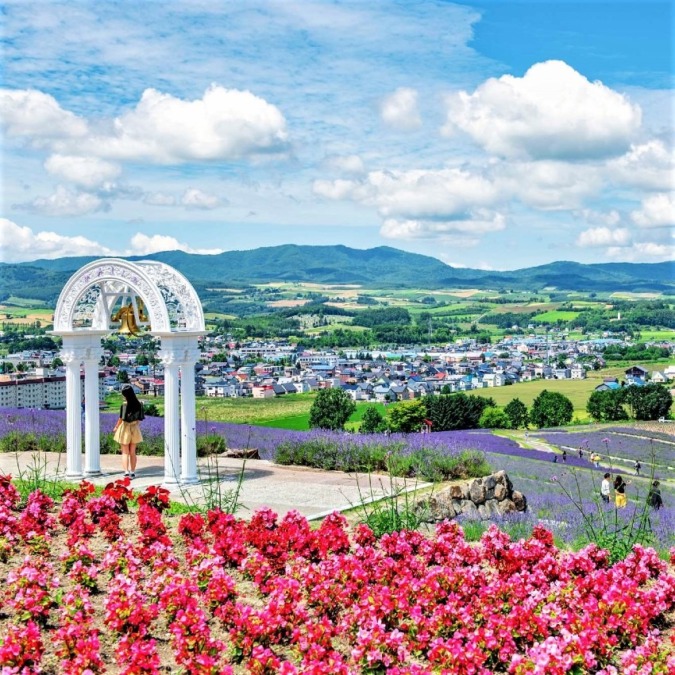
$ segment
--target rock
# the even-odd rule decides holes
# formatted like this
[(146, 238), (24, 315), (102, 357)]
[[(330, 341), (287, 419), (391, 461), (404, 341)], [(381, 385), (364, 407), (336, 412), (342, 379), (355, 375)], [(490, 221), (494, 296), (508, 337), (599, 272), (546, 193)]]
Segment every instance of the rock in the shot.
[(454, 485), (449, 488), (449, 491), (452, 499), (466, 499), (465, 490), (465, 485)]
[(248, 448), (244, 449), (231, 449), (227, 450), (220, 455), (222, 457), (232, 458), (251, 459), (260, 459), (259, 450), (255, 448)]
[(498, 506), (499, 502), (493, 499), (486, 501), (485, 505), (488, 511), (489, 517), (492, 518), (498, 517), (501, 515), (499, 511)]
[(467, 519), (471, 519), (476, 520), (480, 519), (480, 515), (478, 509), (474, 503), (470, 500), (466, 500), (463, 504), (462, 509), (462, 513)]
[(527, 507), (527, 501), (524, 495), (517, 491), (513, 491), (512, 495), (512, 499), (517, 511), (521, 511), (522, 512), (526, 511)]
[(499, 501), (505, 500), (508, 496), (508, 491), (505, 485), (501, 483), (497, 483), (494, 489), (494, 498)]
[(507, 490), (507, 493), (511, 493), (513, 489), (513, 486), (510, 479), (505, 471), (501, 470), (501, 471), (497, 472), (493, 475), (497, 484), (501, 484), (505, 486)]
[(511, 513), (516, 512), (516, 507), (513, 501), (509, 499), (504, 499), (504, 500), (497, 502), (497, 508), (500, 515), (506, 515), (507, 513)]
[(472, 502), (477, 505), (484, 503), (486, 498), (486, 490), (479, 478), (474, 480), (469, 489), (469, 496)]
[(482, 504), (478, 506), (478, 511), (481, 520), (489, 520), (490, 516), (490, 513), (488, 508), (486, 504)]

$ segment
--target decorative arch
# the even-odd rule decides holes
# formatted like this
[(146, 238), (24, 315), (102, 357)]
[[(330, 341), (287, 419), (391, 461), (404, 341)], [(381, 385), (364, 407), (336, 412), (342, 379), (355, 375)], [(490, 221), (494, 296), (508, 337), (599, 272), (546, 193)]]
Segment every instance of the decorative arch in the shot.
[[(115, 331), (113, 310), (120, 299), (131, 304), (137, 324), (149, 327), (151, 334), (161, 338), (161, 356), (164, 367), (165, 410), (164, 423), (165, 449), (165, 485), (197, 482), (194, 367), (200, 356), (198, 338), (205, 334), (205, 322), (201, 302), (194, 288), (182, 274), (165, 263), (147, 260), (133, 262), (114, 258), (96, 260), (84, 266), (71, 276), (62, 291), (56, 305), (53, 333), (63, 338), (62, 358), (66, 366), (67, 422), (67, 477), (82, 478), (81, 431), (81, 403), (82, 399), (81, 364), (84, 364), (85, 475), (100, 475), (100, 431), (98, 397), (98, 364), (102, 355), (101, 338)], [(147, 316), (140, 309), (139, 298), (143, 303)]]

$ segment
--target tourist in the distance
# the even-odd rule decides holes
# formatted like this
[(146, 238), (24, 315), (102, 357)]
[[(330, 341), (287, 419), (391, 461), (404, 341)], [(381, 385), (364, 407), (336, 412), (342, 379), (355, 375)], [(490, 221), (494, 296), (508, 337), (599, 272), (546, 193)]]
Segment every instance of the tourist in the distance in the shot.
[(650, 507), (658, 511), (663, 505), (663, 500), (661, 494), (660, 487), (660, 483), (658, 480), (654, 480), (650, 488), (647, 498), (647, 502)]
[(137, 445), (143, 440), (140, 428), (140, 423), (144, 418), (143, 404), (137, 398), (132, 385), (124, 384), (121, 390), (125, 400), (120, 409), (120, 414), (114, 429), (114, 440), (120, 444), (122, 455), (122, 467), (125, 477), (135, 478), (135, 473), (137, 461), (136, 450)]
[(640, 475), (641, 465), (640, 461), (638, 460), (636, 460), (634, 464), (635, 472), (638, 477)]
[(601, 485), (601, 495), (603, 502), (608, 504), (610, 501), (610, 491), (611, 487), (610, 482), (610, 473), (605, 473)]
[(615, 504), (617, 509), (626, 507), (627, 503), (626, 490), (627, 485), (631, 482), (626, 483), (620, 475), (616, 475), (613, 485), (615, 493)]
[(567, 461), (567, 451), (563, 449), (562, 456), (562, 461), (565, 462)]

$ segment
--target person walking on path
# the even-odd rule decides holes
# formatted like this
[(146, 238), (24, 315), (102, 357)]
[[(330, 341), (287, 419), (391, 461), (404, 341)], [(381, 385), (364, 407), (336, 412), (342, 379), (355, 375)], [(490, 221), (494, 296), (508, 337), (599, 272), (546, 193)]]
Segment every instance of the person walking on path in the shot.
[(610, 500), (610, 473), (605, 473), (601, 485), (601, 495), (603, 502), (609, 504)]
[(567, 451), (563, 449), (562, 456), (562, 461), (565, 462), (567, 461)]
[(626, 490), (627, 485), (631, 482), (626, 483), (620, 475), (617, 475), (614, 480), (614, 484), (613, 485), (615, 493), (615, 504), (617, 509), (626, 507), (627, 503)]
[(592, 454), (590, 459), (596, 468), (599, 468), (601, 458), (599, 454), (595, 453), (593, 454)]
[(660, 487), (660, 483), (658, 480), (654, 480), (650, 488), (647, 498), (647, 502), (649, 506), (655, 510), (659, 510), (663, 505), (663, 500), (661, 494)]
[(640, 475), (641, 465), (640, 461), (638, 460), (636, 460), (634, 466), (636, 475), (638, 476)]
[(122, 467), (125, 477), (135, 478), (135, 471), (137, 462), (136, 447), (143, 439), (140, 428), (140, 423), (144, 418), (143, 404), (137, 398), (131, 384), (124, 384), (121, 391), (125, 401), (120, 408), (120, 413), (114, 429), (114, 440), (120, 444), (122, 455)]

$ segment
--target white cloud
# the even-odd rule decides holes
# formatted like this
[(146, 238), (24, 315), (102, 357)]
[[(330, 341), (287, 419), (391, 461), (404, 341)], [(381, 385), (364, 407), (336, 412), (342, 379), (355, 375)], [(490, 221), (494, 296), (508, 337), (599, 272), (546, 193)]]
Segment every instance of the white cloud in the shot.
[(217, 196), (207, 193), (195, 188), (190, 188), (186, 190), (181, 198), (181, 204), (187, 208), (208, 210), (217, 208), (221, 205), (221, 201)]
[(539, 161), (537, 162), (500, 162), (493, 170), (495, 180), (504, 194), (519, 198), (524, 203), (540, 210), (563, 210), (580, 208), (586, 199), (597, 194), (603, 185), (601, 172), (594, 166), (575, 164), (557, 161)]
[(616, 181), (629, 186), (653, 190), (667, 190), (675, 188), (675, 153), (660, 140), (654, 138), (644, 143), (632, 145), (629, 151), (624, 155), (608, 162), (607, 169), (609, 176)]
[(610, 247), (607, 251), (607, 256), (612, 259), (629, 262), (653, 262), (666, 261), (675, 259), (675, 246), (653, 242), (636, 242), (630, 247)]
[(111, 250), (82, 236), (69, 237), (60, 235), (54, 232), (45, 231), (34, 233), (30, 228), (21, 226), (7, 219), (0, 218), (0, 250), (5, 261), (19, 262), (44, 258), (52, 259), (69, 256), (94, 255), (106, 256), (113, 254)]
[(74, 192), (59, 184), (53, 194), (46, 197), (37, 197), (31, 202), (15, 205), (16, 208), (55, 217), (70, 216), (79, 216), (108, 209), (109, 205), (97, 195), (86, 192)]
[(672, 193), (660, 193), (648, 197), (642, 201), (641, 209), (631, 212), (631, 218), (640, 228), (649, 228), (670, 227), (675, 226), (675, 195)]
[(314, 186), (315, 193), (333, 199), (350, 199), (368, 205), (376, 206), (381, 216), (403, 219), (453, 219), (464, 215), (473, 208), (488, 206), (498, 198), (498, 190), (493, 182), (483, 176), (461, 169), (449, 168), (436, 171), (417, 170), (405, 171), (371, 171), (363, 181), (315, 181)]
[(111, 181), (119, 176), (122, 168), (117, 165), (95, 157), (87, 157), (53, 154), (44, 162), (45, 169), (51, 174), (86, 188), (94, 188), (107, 181)]
[(382, 236), (389, 239), (405, 239), (452, 238), (456, 245), (473, 246), (480, 242), (479, 236), (491, 232), (503, 230), (506, 226), (505, 217), (501, 214), (479, 209), (466, 218), (454, 220), (399, 220), (391, 218), (385, 219), (380, 230)]
[(383, 100), (380, 106), (380, 111), (381, 117), (385, 124), (390, 127), (402, 131), (411, 131), (417, 129), (421, 126), (421, 120), (417, 106), (418, 92), (414, 89), (401, 87)]
[(631, 236), (630, 232), (627, 228), (611, 229), (608, 227), (591, 228), (580, 233), (577, 239), (577, 246), (584, 248), (593, 247), (616, 246), (625, 246), (629, 244), (631, 240)]
[(363, 161), (358, 155), (350, 155), (346, 156), (335, 156), (328, 159), (327, 162), (328, 166), (332, 168), (345, 173), (359, 175), (364, 173), (365, 169)]
[(113, 159), (162, 163), (179, 163), (191, 161), (230, 160), (263, 154), (284, 152), (287, 148), (287, 136), (285, 119), (277, 107), (248, 91), (230, 90), (214, 84), (206, 91), (201, 99), (188, 101), (151, 89), (145, 90), (140, 101), (134, 109), (114, 120), (110, 133), (89, 137), (85, 145), (89, 153)]
[(209, 254), (215, 254), (222, 253), (224, 249), (194, 249), (173, 237), (165, 235), (155, 235), (149, 236), (142, 233), (136, 233), (131, 240), (131, 248), (125, 255), (144, 255), (163, 251), (178, 250), (184, 251), (188, 253)]
[(146, 193), (143, 199), (143, 202), (149, 205), (160, 206), (172, 206), (176, 204), (176, 198), (173, 196), (165, 193), (159, 192), (152, 193)]
[(69, 138), (81, 138), (87, 133), (88, 127), (84, 120), (70, 112), (62, 109), (56, 100), (51, 96), (35, 90), (17, 90), (1, 89), (0, 94), (0, 118), (9, 137), (28, 137), (37, 143), (46, 139)]
[(616, 210), (614, 209), (607, 212), (601, 212), (590, 209), (582, 209), (577, 215), (589, 224), (600, 225), (607, 227), (615, 227), (621, 222), (622, 218), (621, 214)]
[(529, 157), (535, 159), (575, 159), (608, 157), (626, 152), (641, 122), (641, 110), (622, 95), (598, 82), (590, 82), (563, 61), (548, 61), (533, 65), (522, 78), (506, 75), (497, 79), (491, 78), (478, 87), (472, 94), (462, 91), (447, 98), (448, 116), (442, 131), (448, 137), (460, 129), (490, 153), (508, 157)]

